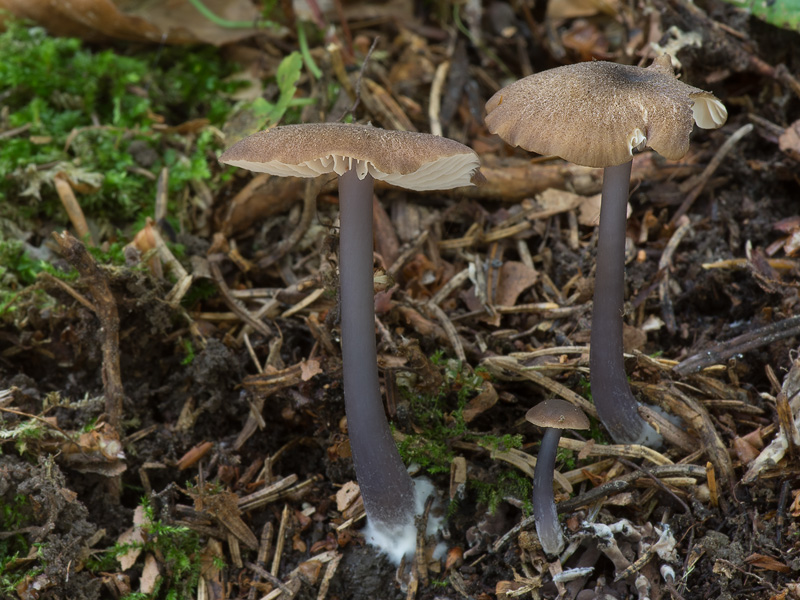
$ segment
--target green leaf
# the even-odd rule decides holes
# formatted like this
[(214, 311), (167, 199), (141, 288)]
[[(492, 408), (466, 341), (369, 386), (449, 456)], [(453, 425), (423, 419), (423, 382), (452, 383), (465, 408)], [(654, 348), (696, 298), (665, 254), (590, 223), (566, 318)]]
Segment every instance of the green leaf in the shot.
[(768, 23), (771, 25), (789, 30), (800, 31), (800, 0), (775, 0), (771, 1), (755, 0), (726, 0), (729, 4), (743, 9), (759, 19)]
[(278, 68), (276, 75), (276, 81), (280, 91), (279, 99), (275, 105), (273, 114), (269, 115), (272, 123), (278, 123), (282, 118), (297, 90), (297, 83), (300, 77), (303, 64), (302, 55), (298, 52), (293, 52), (284, 58)]
[(262, 98), (258, 98), (239, 109), (234, 117), (226, 124), (225, 131), (226, 141), (230, 145), (254, 133), (268, 128), (279, 123), (283, 118), (288, 108), (297, 104), (294, 100), (294, 96), (297, 90), (297, 83), (301, 75), (303, 63), (302, 57), (299, 52), (292, 52), (281, 61), (276, 73), (276, 83), (279, 89), (279, 96), (274, 104)]

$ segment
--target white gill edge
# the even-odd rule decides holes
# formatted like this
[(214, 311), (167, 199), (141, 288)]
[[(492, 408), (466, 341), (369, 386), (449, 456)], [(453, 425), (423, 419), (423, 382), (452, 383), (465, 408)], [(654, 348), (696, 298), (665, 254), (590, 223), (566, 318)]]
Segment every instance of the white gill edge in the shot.
[(717, 129), (726, 122), (728, 114), (727, 110), (723, 103), (715, 97), (702, 95), (695, 95), (692, 97), (693, 103), (692, 110), (695, 123), (700, 127), (706, 129)]
[(635, 128), (628, 138), (629, 154), (632, 155), (634, 150), (641, 150), (643, 149), (647, 139), (643, 132), (639, 128)]
[(369, 172), (375, 178), (397, 186), (418, 191), (445, 189), (472, 185), (471, 178), (480, 165), (476, 155), (468, 152), (445, 157), (426, 163), (415, 172), (406, 174), (385, 173), (369, 162), (338, 155), (331, 155), (293, 165), (275, 161), (260, 162), (243, 160), (224, 161), (228, 164), (256, 172), (262, 172), (280, 176), (312, 177), (333, 172), (339, 175), (354, 167), (360, 180)]

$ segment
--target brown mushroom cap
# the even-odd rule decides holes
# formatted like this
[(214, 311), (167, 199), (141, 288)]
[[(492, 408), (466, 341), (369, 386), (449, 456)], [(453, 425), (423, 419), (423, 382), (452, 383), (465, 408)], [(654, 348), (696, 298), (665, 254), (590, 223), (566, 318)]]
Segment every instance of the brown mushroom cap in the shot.
[(601, 61), (579, 63), (543, 71), (519, 80), (497, 92), (486, 104), (487, 115), (485, 121), (489, 131), (498, 135), (510, 144), (545, 155), (556, 155), (577, 164), (593, 167), (616, 166), (631, 160), (633, 150), (649, 146), (666, 158), (673, 160), (682, 158), (689, 149), (689, 137), (694, 121), (702, 128), (719, 128), (727, 118), (727, 109), (713, 94), (685, 84), (675, 77), (669, 56), (663, 55), (646, 68)]
[(559, 399), (548, 399), (538, 404), (527, 411), (525, 418), (531, 423), (540, 427), (563, 429), (569, 429), (582, 430), (590, 428), (590, 423), (588, 418), (583, 411), (569, 402)]
[(479, 177), (479, 159), (473, 150), (455, 141), (430, 134), (389, 130), (363, 125), (336, 123), (320, 123), (280, 126), (254, 134), (233, 145), (219, 157), (221, 162), (251, 170), (283, 176), (314, 177), (322, 174), (334, 172), (341, 175), (353, 166), (361, 180), (369, 173), (375, 178), (404, 188), (421, 191), (472, 185)]

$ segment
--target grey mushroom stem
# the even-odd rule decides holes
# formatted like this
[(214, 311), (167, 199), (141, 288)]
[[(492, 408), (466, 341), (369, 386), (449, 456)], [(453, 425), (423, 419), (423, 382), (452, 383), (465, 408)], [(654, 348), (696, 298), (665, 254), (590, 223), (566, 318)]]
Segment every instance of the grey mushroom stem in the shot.
[(345, 405), (351, 449), (356, 473), (368, 519), (374, 525), (381, 526), (391, 531), (413, 523), (415, 510), (414, 485), (400, 457), (385, 415), (379, 385), (375, 329), (373, 266), (373, 229), (372, 222), (373, 177), (368, 173), (362, 181), (351, 168), (339, 178), (340, 214), (340, 305)]
[(562, 429), (546, 427), (544, 432), (534, 472), (533, 485), (533, 508), (536, 531), (544, 551), (547, 555), (555, 555), (560, 554), (564, 547), (564, 539), (555, 504), (553, 483), (558, 443), (562, 433)]
[(638, 414), (638, 404), (630, 389), (624, 367), (622, 330), (623, 324), (625, 253), (627, 202), (632, 160), (617, 166), (605, 167), (604, 172), (598, 241), (590, 350), (591, 390), (599, 418), (615, 442), (623, 444), (644, 444), (650, 446), (659, 445), (662, 437)]

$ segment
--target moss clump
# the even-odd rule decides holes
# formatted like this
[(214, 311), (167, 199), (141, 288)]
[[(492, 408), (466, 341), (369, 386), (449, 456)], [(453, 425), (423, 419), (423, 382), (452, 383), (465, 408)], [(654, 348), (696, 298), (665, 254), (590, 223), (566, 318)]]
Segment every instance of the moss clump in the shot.
[(401, 388), (402, 392), (409, 401), (414, 420), (421, 430), (419, 434), (409, 434), (400, 445), (400, 453), (405, 461), (418, 464), (430, 474), (447, 473), (454, 455), (448, 444), (452, 439), (481, 437), (469, 433), (463, 417), (463, 410), (468, 400), (479, 392), (485, 380), (481, 372), (475, 372), (458, 361), (444, 358), (443, 353), (437, 352), (431, 359), (431, 363), (442, 370), (442, 383), (434, 394), (419, 394), (410, 388)]
[(210, 130), (202, 129), (190, 135), (191, 139), (158, 129), (158, 125), (176, 125), (201, 117), (219, 126), (230, 111), (231, 102), (224, 93), (234, 89), (224, 78), (234, 71), (213, 48), (157, 48), (133, 56), (110, 50), (94, 51), (76, 39), (50, 37), (43, 29), (12, 21), (0, 36), (0, 55), (15, 57), (0, 64), (0, 88), (3, 92), (2, 130), (20, 130), (0, 144), (0, 196), (12, 205), (19, 207), (23, 217), (45, 216), (65, 221), (51, 182), (56, 173), (62, 172), (89, 191), (79, 197), (87, 216), (126, 221), (140, 216), (143, 206), (151, 205), (155, 196), (155, 181), (147, 173), (156, 174), (164, 166), (170, 167), (170, 191), (176, 195), (193, 179), (210, 179), (209, 161), (217, 144)]
[(477, 502), (487, 505), (487, 509), (490, 514), (495, 513), (501, 501), (507, 498), (514, 498), (522, 503), (522, 509), (526, 516), (532, 514), (532, 481), (516, 471), (505, 470), (500, 472), (494, 482), (485, 482), (473, 479), (468, 482), (468, 487), (477, 492)]

